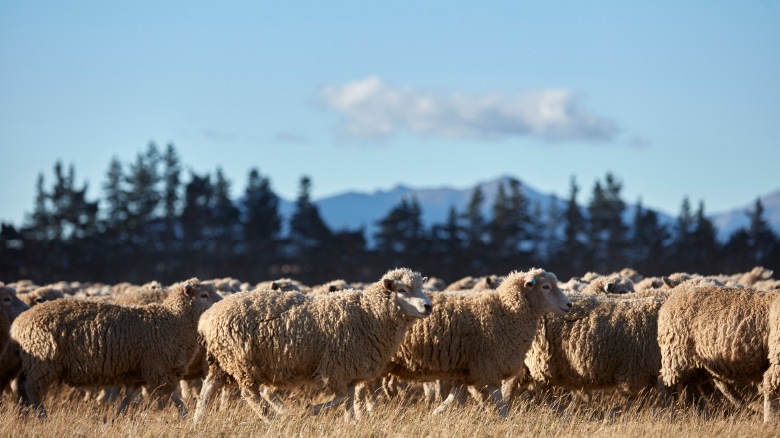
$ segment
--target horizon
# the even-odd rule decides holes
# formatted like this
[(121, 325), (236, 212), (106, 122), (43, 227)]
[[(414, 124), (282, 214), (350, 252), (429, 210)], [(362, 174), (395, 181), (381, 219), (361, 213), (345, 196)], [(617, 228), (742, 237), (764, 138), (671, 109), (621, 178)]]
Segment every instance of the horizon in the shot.
[(644, 206), (675, 217), (685, 196), (695, 205), (703, 200), (708, 216), (740, 209), (780, 188), (771, 179), (780, 151), (780, 41), (780, 4), (761, 1), (625, 4), (615, 1), (587, 4), (564, 1), (555, 4), (438, 2), (392, 5), (287, 3), (283, 4), (171, 2), (102, 3), (93, 1), (22, 3), (0, 0), (0, 147), (5, 165), (0, 177), (1, 221), (21, 225), (33, 207), (36, 177), (42, 172), (49, 186), (55, 161), (75, 167), (77, 184), (89, 183), (88, 199), (97, 200), (112, 156), (127, 164), (153, 140), (160, 148), (172, 141), (181, 155), (186, 182), (189, 168), (201, 174), (221, 168), (232, 183), (231, 198), (240, 197), (252, 166), (270, 178), (274, 192), (284, 199), (295, 199), (301, 175), (312, 178), (314, 201), (351, 191), (371, 193), (402, 185), (417, 188), (464, 188), (509, 174), (541, 192), (566, 199), (572, 175), (580, 187), (578, 203), (586, 205), (594, 183), (610, 171), (623, 183), (622, 198), (631, 205), (641, 198)]

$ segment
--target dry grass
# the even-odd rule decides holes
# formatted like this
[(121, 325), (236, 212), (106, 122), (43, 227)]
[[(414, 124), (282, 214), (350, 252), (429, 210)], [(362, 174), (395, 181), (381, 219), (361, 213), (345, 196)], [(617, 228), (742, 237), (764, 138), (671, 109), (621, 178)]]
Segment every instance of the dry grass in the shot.
[[(712, 409), (705, 415), (682, 409), (674, 410), (646, 407), (611, 417), (609, 411), (622, 403), (604, 399), (573, 403), (561, 414), (539, 399), (520, 401), (513, 404), (507, 419), (501, 419), (493, 412), (472, 402), (461, 408), (455, 408), (442, 415), (431, 416), (431, 409), (422, 403), (383, 400), (379, 402), (371, 415), (355, 423), (345, 423), (341, 408), (316, 417), (302, 416), (307, 400), (292, 397), (286, 404), (289, 413), (268, 423), (259, 420), (243, 401), (237, 400), (221, 411), (214, 409), (197, 429), (191, 429), (191, 419), (181, 420), (172, 406), (162, 409), (141, 405), (132, 407), (127, 415), (114, 421), (110, 420), (114, 407), (101, 406), (96, 402), (46, 399), (49, 415), (45, 420), (20, 415), (6, 397), (0, 404), (0, 437), (48, 436), (69, 437), (120, 437), (219, 436), (388, 437), (528, 436), (539, 437), (598, 436), (670, 436), (679, 437), (700, 436), (749, 437), (778, 436), (780, 429), (763, 424), (761, 415), (747, 407), (735, 410), (725, 407)], [(552, 398), (554, 404), (561, 400)]]

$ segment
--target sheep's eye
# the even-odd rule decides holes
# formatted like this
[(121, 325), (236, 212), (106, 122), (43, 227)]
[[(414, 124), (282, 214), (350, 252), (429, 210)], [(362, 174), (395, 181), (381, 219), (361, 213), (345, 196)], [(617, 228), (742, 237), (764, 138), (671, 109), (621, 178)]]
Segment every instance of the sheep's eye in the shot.
[(11, 298), (9, 297), (4, 297), (3, 300), (5, 302), (10, 302), (11, 300)]
[(206, 293), (202, 294), (200, 294), (200, 298), (208, 298), (209, 295)]
[(550, 286), (549, 284), (545, 284), (541, 287), (546, 290), (550, 290)]

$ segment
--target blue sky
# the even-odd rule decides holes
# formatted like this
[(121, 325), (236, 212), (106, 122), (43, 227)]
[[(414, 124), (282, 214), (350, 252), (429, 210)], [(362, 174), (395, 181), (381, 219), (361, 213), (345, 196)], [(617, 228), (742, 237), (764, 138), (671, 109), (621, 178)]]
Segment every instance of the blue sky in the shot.
[(372, 191), (401, 183), (415, 187), (464, 187), (508, 173), (543, 192), (565, 197), (572, 174), (582, 187), (579, 202), (587, 202), (594, 182), (610, 170), (624, 182), (623, 198), (676, 215), (684, 196), (703, 201), (709, 214), (744, 205), (780, 187), (777, 167), (780, 157), (780, 3), (771, 1), (610, 2), (455, 2), (177, 2), (0, 1), (0, 206), (0, 220), (19, 224), (32, 208), (36, 177), (42, 171), (50, 184), (56, 159), (75, 165), (77, 180), (89, 182), (91, 198), (97, 198), (112, 156), (127, 164), (150, 142), (175, 143), (188, 169), (203, 173), (221, 167), (233, 182), (234, 195), (241, 193), (251, 166), (270, 177), (275, 192), (292, 200), (302, 174), (313, 178), (315, 199), (349, 190)]

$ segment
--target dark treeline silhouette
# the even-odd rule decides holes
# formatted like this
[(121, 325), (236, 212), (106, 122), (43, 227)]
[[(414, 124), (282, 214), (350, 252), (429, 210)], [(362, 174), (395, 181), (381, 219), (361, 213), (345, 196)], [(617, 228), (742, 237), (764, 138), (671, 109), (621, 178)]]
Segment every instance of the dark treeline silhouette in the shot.
[(632, 266), (644, 275), (663, 275), (680, 271), (708, 274), (742, 272), (760, 264), (771, 269), (780, 265), (780, 242), (766, 220), (760, 199), (748, 213), (750, 226), (736, 230), (723, 245), (716, 240), (716, 231), (701, 201), (694, 212), (688, 198), (683, 199), (676, 223), (662, 224), (657, 213), (639, 204), (632, 218), (626, 219), (626, 204), (621, 198), (622, 183), (611, 172), (595, 184), (584, 208), (579, 205), (580, 187), (572, 176), (568, 199), (545, 206), (529, 202), (519, 181), (511, 179), (499, 186), (491, 206), (480, 188), (476, 188), (463, 212), (452, 207), (445, 222), (426, 227), (422, 221), (422, 208), (416, 198), (404, 199), (377, 223), (377, 232), (368, 239), (364, 229), (332, 230), (326, 225), (311, 198), (312, 180), (303, 175), (292, 215), (286, 225), (279, 214), (279, 200), (268, 177), (255, 168), (249, 170), (246, 186), (239, 200), (230, 199), (231, 182), (220, 169), (202, 175), (190, 170), (185, 176), (180, 157), (171, 143), (162, 152), (153, 142), (129, 164), (114, 158), (108, 166), (99, 201), (87, 199), (87, 184), (79, 185), (73, 165), (66, 170), (61, 162), (56, 162), (52, 181), (39, 174), (33, 208), (21, 226), (3, 223), (0, 232), (0, 280), (11, 281), (28, 278), (40, 283), (67, 280), (143, 283), (155, 279), (166, 284), (194, 276), (202, 278), (232, 277), (251, 282), (289, 276), (313, 285), (341, 277), (350, 281), (371, 281), (394, 266), (409, 266), (426, 274), (453, 281), (467, 275), (505, 274), (512, 270), (539, 266), (556, 273), (562, 280), (591, 271), (608, 273)]

